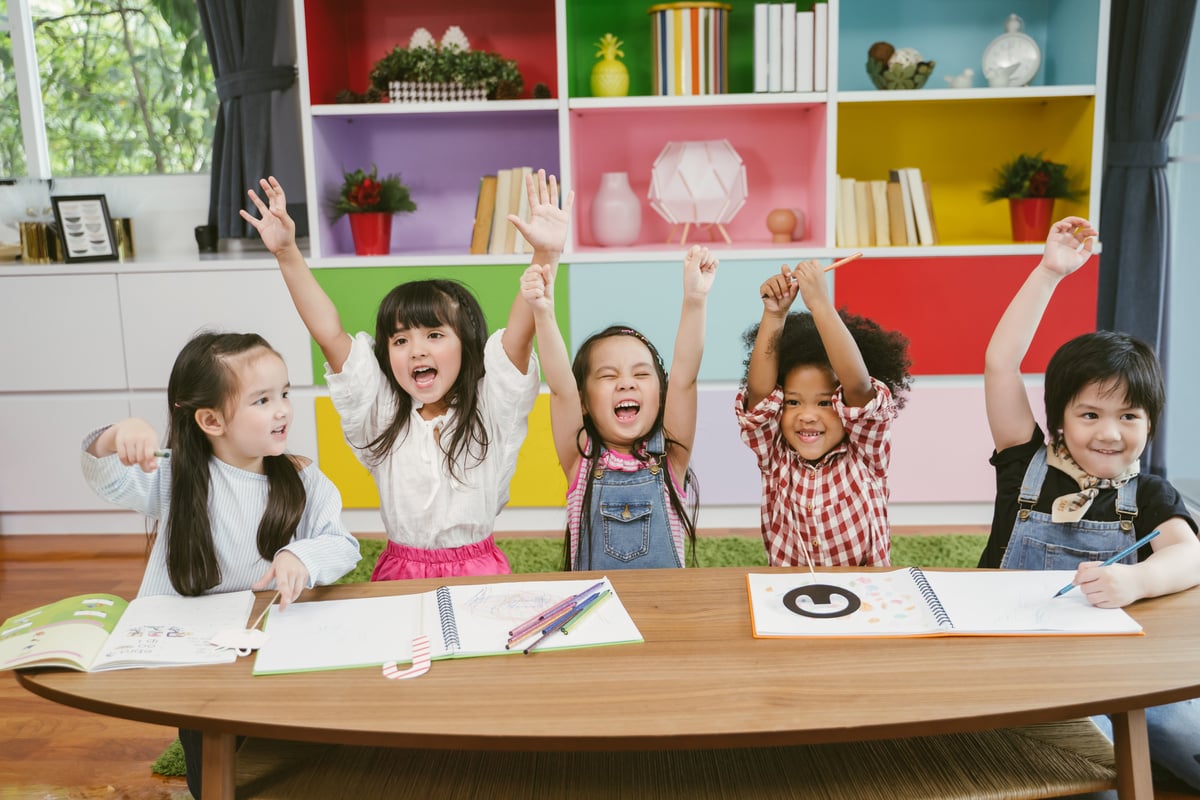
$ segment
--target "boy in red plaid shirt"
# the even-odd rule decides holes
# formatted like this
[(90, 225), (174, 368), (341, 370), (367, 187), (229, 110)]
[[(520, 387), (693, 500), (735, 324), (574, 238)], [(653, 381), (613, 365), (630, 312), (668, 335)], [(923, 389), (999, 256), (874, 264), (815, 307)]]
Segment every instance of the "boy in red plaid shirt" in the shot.
[[(887, 511), (891, 424), (911, 382), (905, 336), (884, 330), (871, 320), (834, 309), (822, 268), (816, 261), (805, 261), (790, 269), (787, 265), (761, 285), (763, 320), (743, 336), (750, 350), (745, 381), (734, 402), (743, 441), (755, 452), (764, 479), (760, 526), (771, 566), (889, 566), (890, 534)], [(809, 312), (787, 313), (797, 296), (801, 296)]]

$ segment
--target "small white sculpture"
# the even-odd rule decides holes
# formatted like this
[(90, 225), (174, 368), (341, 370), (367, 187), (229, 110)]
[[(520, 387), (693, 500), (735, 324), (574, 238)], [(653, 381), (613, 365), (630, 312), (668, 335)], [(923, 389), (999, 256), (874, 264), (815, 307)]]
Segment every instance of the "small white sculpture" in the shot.
[(945, 80), (951, 89), (961, 89), (972, 88), (974, 72), (972, 68), (966, 68), (963, 72), (958, 75), (950, 76), (945, 76)]
[(447, 29), (442, 38), (440, 45), (444, 48), (451, 45), (456, 46), (461, 50), (465, 52), (470, 52), (470, 42), (461, 28), (454, 24)]
[(414, 32), (409, 43), (409, 49), (435, 48), (437, 43), (431, 33), (425, 27), (418, 27)]

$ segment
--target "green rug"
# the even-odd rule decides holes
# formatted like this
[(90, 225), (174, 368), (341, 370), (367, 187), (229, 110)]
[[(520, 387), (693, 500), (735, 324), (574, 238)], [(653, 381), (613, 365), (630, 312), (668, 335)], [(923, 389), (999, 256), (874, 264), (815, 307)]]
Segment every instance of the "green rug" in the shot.
[[(958, 534), (940, 534), (925, 536), (912, 535), (893, 537), (891, 550), (892, 564), (898, 566), (965, 568), (975, 567), (986, 541), (986, 535)], [(697, 546), (698, 561), (701, 567), (734, 566), (762, 567), (768, 564), (761, 539), (754, 537), (700, 537)], [(514, 573), (553, 572), (560, 568), (562, 561), (562, 539), (556, 538), (497, 539), (497, 544), (509, 559)], [(360, 539), (362, 558), (357, 567), (336, 583), (366, 582), (386, 541), (380, 538)], [(153, 773), (169, 776), (182, 776), (186, 774), (181, 745), (177, 739), (152, 765)]]

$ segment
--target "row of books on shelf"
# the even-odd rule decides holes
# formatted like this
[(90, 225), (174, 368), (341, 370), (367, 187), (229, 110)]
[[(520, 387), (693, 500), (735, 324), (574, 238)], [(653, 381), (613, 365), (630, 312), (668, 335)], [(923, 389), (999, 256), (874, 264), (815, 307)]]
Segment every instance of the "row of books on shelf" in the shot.
[(901, 168), (889, 170), (889, 180), (859, 180), (837, 177), (837, 192), (836, 239), (839, 247), (870, 247), (936, 245), (939, 241), (928, 182), (923, 181), (918, 168)]
[(754, 12), (754, 92), (823, 92), (827, 90), (828, 62), (828, 5), (823, 2), (814, 3), (810, 11), (797, 11), (797, 3), (755, 3)]
[(469, 250), (470, 254), (515, 254), (532, 252), (530, 246), (514, 225), (509, 222), (508, 217), (511, 213), (526, 221), (531, 217), (528, 195), (526, 191), (526, 176), (532, 173), (532, 168), (527, 166), (500, 170), (494, 175), (485, 175), (480, 179), (475, 216)]

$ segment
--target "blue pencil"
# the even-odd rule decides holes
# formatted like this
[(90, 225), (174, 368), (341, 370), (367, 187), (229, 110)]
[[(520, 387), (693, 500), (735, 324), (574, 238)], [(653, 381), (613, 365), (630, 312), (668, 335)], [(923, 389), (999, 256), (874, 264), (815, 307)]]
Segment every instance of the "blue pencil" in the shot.
[[(1156, 537), (1161, 531), (1155, 530), (1108, 559), (1101, 564), (1101, 566), (1108, 566), (1114, 564), (1135, 551)], [(1054, 596), (1056, 598), (1065, 594), (1076, 586), (1073, 582), (1068, 584), (1058, 591)]]
[(608, 590), (597, 591), (575, 606), (570, 612), (555, 620), (542, 630), (542, 635), (525, 649), (523, 654), (528, 654), (539, 644), (552, 634), (558, 631), (565, 625), (572, 621), (597, 602)]

